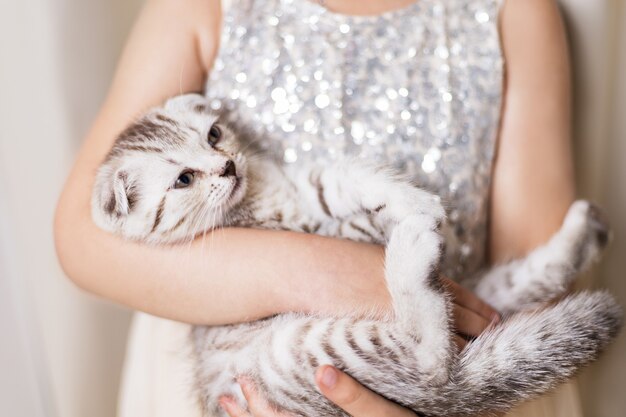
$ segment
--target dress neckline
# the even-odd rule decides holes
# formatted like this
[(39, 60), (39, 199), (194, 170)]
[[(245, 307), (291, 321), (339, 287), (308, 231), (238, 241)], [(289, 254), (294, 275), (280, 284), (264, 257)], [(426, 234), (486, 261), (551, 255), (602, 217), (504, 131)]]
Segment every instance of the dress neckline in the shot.
[(372, 22), (394, 20), (400, 16), (412, 13), (415, 10), (423, 6), (423, 4), (428, 0), (416, 0), (409, 4), (408, 5), (386, 11), (378, 14), (368, 15), (351, 14), (332, 11), (314, 0), (282, 0), (283, 2), (292, 3), (298, 2), (303, 4), (310, 9), (312, 14), (315, 14), (321, 17), (326, 17), (337, 21), (348, 22)]

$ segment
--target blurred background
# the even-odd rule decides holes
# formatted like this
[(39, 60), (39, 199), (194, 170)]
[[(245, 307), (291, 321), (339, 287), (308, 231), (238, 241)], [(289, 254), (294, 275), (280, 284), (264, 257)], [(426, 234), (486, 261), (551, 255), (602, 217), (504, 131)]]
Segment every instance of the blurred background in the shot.
[[(142, 2), (138, 0), (40, 0), (18, 1), (0, 0), (0, 416), (107, 417), (115, 415), (116, 399), (130, 312), (80, 292), (63, 276), (55, 257), (52, 233), (52, 220), (55, 203), (78, 146), (105, 95), (119, 52)], [(571, 42), (575, 80), (575, 144), (580, 196), (591, 198), (606, 208), (617, 235), (605, 261), (588, 277), (586, 285), (607, 287), (626, 305), (626, 197), (626, 7), (623, 0), (561, 0)], [(585, 416), (617, 417), (626, 415), (626, 331), (616, 344), (579, 378)]]

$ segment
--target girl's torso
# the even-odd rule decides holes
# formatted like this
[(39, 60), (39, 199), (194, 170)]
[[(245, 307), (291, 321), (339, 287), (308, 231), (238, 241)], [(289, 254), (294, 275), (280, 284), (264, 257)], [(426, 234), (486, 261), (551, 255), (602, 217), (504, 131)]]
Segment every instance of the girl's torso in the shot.
[(323, 163), (346, 157), (360, 157), (395, 166), (410, 177), (414, 183), (439, 195), (447, 209), (454, 236), (449, 238), (444, 272), (453, 277), (468, 277), (484, 263), (488, 192), (502, 97), (503, 62), (497, 24), (500, 0), (420, 0), (406, 7), (376, 16), (352, 16), (334, 13), (309, 0), (232, 0), (224, 11), (221, 45), (207, 84), (207, 93), (215, 110), (226, 110), (235, 123), (251, 128), (263, 147), (289, 165), (308, 159)]

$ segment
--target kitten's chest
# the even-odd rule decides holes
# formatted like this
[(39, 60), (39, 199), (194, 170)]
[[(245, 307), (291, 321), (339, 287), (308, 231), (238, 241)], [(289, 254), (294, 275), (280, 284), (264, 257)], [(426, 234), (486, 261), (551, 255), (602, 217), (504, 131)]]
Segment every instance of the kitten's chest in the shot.
[(341, 224), (337, 219), (329, 217), (317, 206), (315, 192), (308, 180), (310, 168), (302, 166), (300, 170), (286, 169), (269, 163), (254, 167), (256, 172), (262, 173), (250, 185), (250, 190), (245, 203), (239, 211), (239, 217), (235, 224), (240, 226), (282, 230), (288, 230), (332, 236), (336, 236)]
[(328, 213), (328, 209), (320, 200), (320, 192), (319, 185), (312, 179), (319, 176), (319, 170), (314, 166), (289, 167), (286, 169), (280, 166), (266, 165), (255, 168), (263, 171), (263, 177), (253, 184), (247, 199), (248, 208), (247, 213), (237, 224), (241, 226), (280, 230), (288, 230), (376, 243), (380, 243), (385, 240), (380, 231), (373, 227), (365, 213), (361, 217), (357, 214), (344, 218), (334, 217)]
[(251, 226), (280, 230), (288, 230), (326, 235), (334, 235), (337, 228), (334, 219), (322, 218), (307, 202), (307, 197), (303, 190), (293, 186), (288, 180), (279, 185), (275, 183), (266, 188), (262, 196), (258, 196), (252, 207)]

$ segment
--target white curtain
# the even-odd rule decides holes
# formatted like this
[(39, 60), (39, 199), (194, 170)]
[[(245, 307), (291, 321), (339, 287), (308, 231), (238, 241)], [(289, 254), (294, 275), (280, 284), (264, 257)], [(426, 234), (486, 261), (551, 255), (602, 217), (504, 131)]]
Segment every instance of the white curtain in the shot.
[[(140, 4), (141, 0), (36, 0), (7, 2), (2, 2), (0, 17), (0, 217), (0, 317), (0, 415), (17, 416), (109, 417), (114, 415), (118, 385), (128, 321), (128, 312), (80, 292), (62, 276), (54, 253), (51, 224), (55, 202), (78, 145), (105, 94), (121, 46)], [(576, 151), (581, 195), (595, 199), (606, 208), (613, 222), (616, 238), (606, 262), (596, 270), (594, 282), (610, 288), (626, 306), (626, 282), (621, 278), (626, 270), (626, 186), (626, 29), (626, 13), (623, 0), (561, 0), (571, 33), (576, 81)], [(621, 417), (626, 406), (623, 388), (626, 384), (626, 336), (622, 335), (618, 343), (595, 365), (584, 374), (581, 383), (585, 415), (601, 417)]]
[(53, 244), (52, 225), (55, 204), (81, 138), (103, 98), (122, 44), (140, 1), (116, 0), (45, 0), (11, 1), (0, 1), (0, 196), (2, 220), (0, 226), (0, 343), (0, 415), (15, 417), (110, 417), (114, 414), (129, 313), (78, 291), (63, 275), (58, 266)]
[[(561, 0), (567, 21), (571, 40), (575, 80), (575, 145), (579, 191), (580, 195), (595, 200), (605, 208), (614, 230), (615, 238), (604, 261), (587, 279), (585, 285), (608, 288), (617, 296), (622, 305), (626, 307), (626, 282), (623, 278), (626, 270), (626, 191), (626, 3), (622, 0)], [(623, 416), (626, 409), (626, 398), (623, 394), (626, 383), (626, 332), (622, 332), (618, 340), (601, 359), (582, 375), (579, 385), (586, 415), (596, 417), (612, 417)]]

